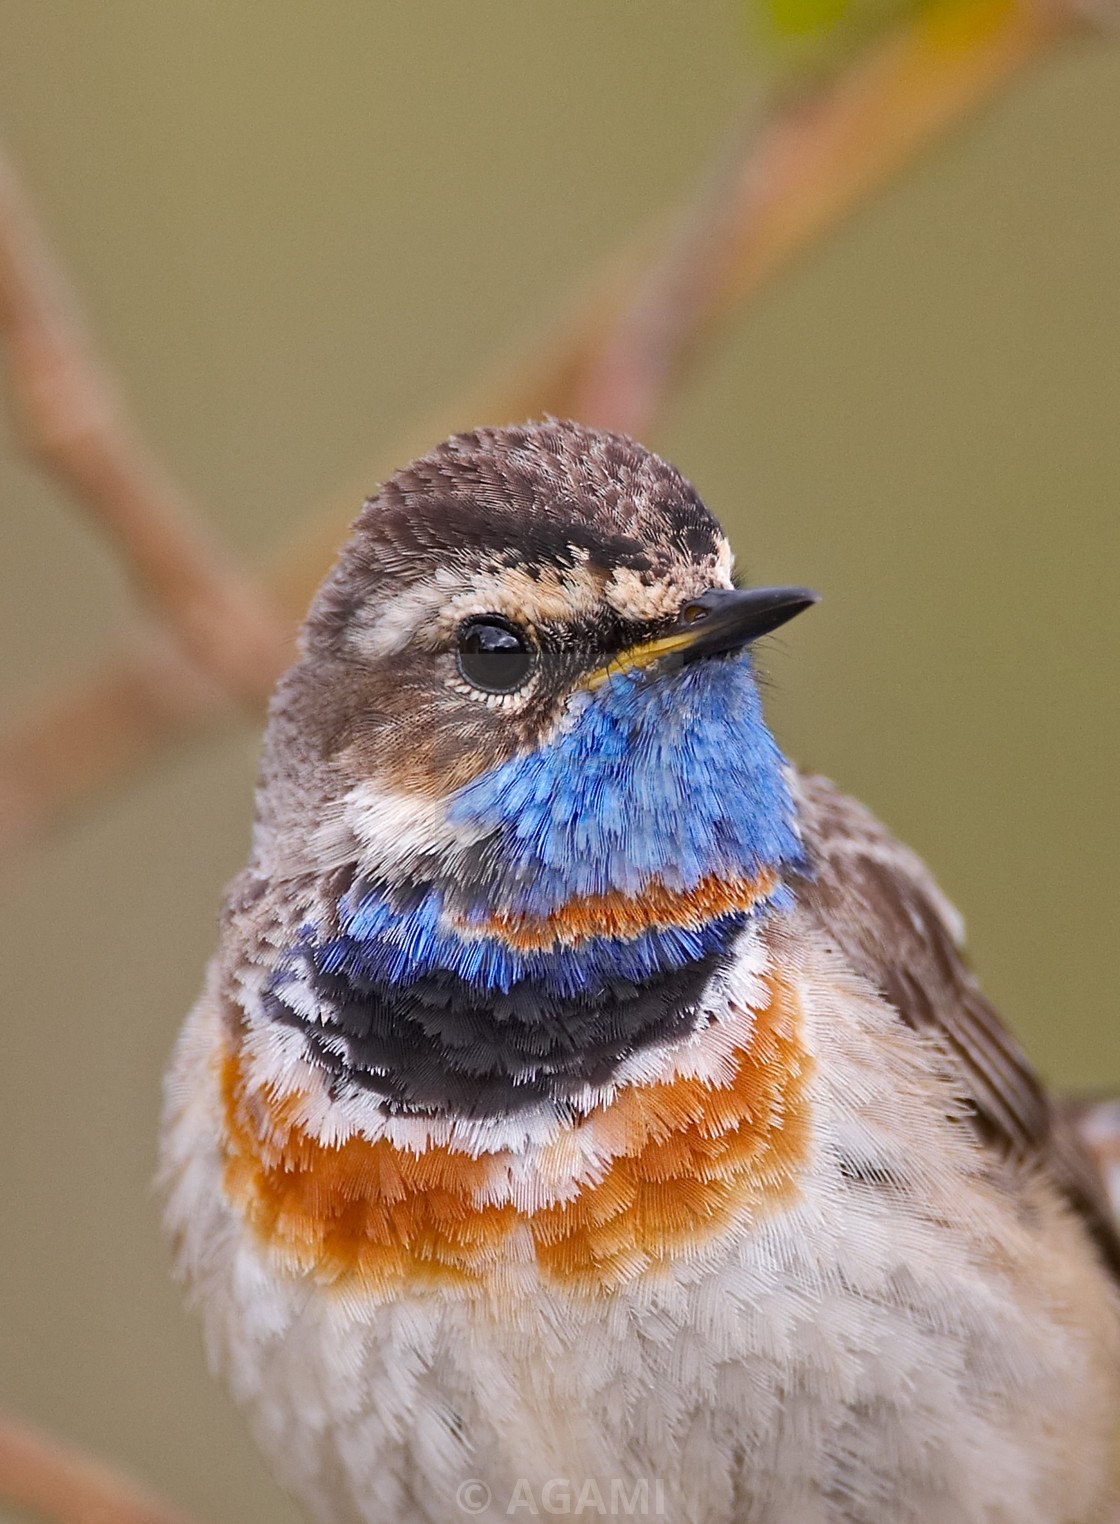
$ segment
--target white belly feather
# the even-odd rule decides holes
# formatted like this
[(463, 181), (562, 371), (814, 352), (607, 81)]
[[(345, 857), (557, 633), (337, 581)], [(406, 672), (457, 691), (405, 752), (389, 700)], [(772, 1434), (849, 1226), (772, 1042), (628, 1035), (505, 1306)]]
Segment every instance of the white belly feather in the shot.
[[(428, 1287), (378, 1303), (352, 1289), (282, 1276), (222, 1193), (221, 1113), (214, 1067), (222, 1035), (215, 1001), (204, 1000), (189, 1019), (169, 1081), (163, 1170), (178, 1263), (202, 1314), (210, 1355), (232, 1386), (280, 1477), (324, 1524), (447, 1524), (458, 1519), (643, 1516), (700, 1524), (1089, 1524), (1101, 1515), (1120, 1369), (1116, 1311), (1047, 1187), (990, 1178), (988, 1162), (944, 1113), (952, 1099), (933, 1054), (870, 993), (840, 979), (825, 949), (782, 945), (804, 1010), (806, 1046), (813, 1055), (811, 1156), (794, 1202), (718, 1238), (690, 1260), (646, 1272), (608, 1295), (560, 1291), (537, 1275), (530, 1242), (511, 1245), (512, 1264), (500, 1290), (460, 1294)], [(1061, 1413), (1061, 1445), (1047, 1422)]]

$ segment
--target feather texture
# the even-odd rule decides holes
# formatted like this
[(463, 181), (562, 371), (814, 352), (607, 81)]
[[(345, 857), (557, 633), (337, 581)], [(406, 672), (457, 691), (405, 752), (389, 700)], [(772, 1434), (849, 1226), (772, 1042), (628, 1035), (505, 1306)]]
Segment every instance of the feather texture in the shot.
[(936, 1035), (951, 1055), (982, 1136), (994, 1148), (1018, 1164), (1035, 1164), (1046, 1171), (1081, 1217), (1110, 1268), (1120, 1278), (1120, 1235), (1105, 1185), (1091, 1156), (1054, 1104), (1016, 1040), (983, 995), (961, 952), (962, 922), (916, 854), (895, 840), (867, 809), (820, 776), (797, 775), (794, 790), (811, 871), (797, 885), (797, 897), (835, 943), (850, 967), (889, 1001), (909, 1027)]

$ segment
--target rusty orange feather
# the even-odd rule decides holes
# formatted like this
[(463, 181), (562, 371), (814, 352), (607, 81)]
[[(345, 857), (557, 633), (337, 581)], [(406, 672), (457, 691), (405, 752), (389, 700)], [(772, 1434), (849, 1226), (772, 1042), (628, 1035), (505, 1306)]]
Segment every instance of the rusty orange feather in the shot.
[(673, 890), (657, 879), (636, 895), (617, 891), (574, 899), (541, 918), (503, 914), (495, 915), (468, 929), (497, 936), (520, 950), (544, 949), (560, 943), (573, 944), (590, 937), (631, 938), (649, 930), (676, 927), (696, 928), (724, 914), (748, 912), (773, 895), (779, 878), (773, 870), (764, 870), (757, 878), (728, 880), (717, 876), (704, 877), (691, 891)]
[(792, 1197), (808, 1150), (810, 1060), (803, 1045), (799, 1007), (789, 986), (771, 978), (767, 1003), (753, 1014), (750, 1039), (735, 1054), (733, 1071), (724, 1084), (690, 1077), (630, 1085), (574, 1125), (608, 1141), (614, 1155), (596, 1178), (586, 1181), (571, 1198), (530, 1212), (487, 1200), (487, 1185), (511, 1160), (507, 1154), (472, 1156), (440, 1144), (415, 1154), (387, 1142), (353, 1136), (338, 1144), (324, 1144), (294, 1120), (300, 1097), (273, 1100), (248, 1087), (239, 1054), (231, 1049), (223, 1064), (226, 1194), (289, 1270), (333, 1282), (357, 1282), (381, 1294), (410, 1284), (481, 1285), (507, 1261), (527, 1229), (538, 1270), (547, 1281), (592, 1291), (616, 1285), (650, 1265), (688, 1253), (691, 1247)]

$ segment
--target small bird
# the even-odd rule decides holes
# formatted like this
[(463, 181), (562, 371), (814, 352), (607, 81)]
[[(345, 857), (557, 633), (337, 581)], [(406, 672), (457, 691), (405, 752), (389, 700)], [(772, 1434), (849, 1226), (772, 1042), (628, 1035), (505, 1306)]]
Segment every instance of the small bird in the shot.
[(281, 1479), (320, 1524), (444, 1524), (461, 1518), (662, 1516), (679, 1524), (1096, 1524), (1118, 1505), (1120, 1243), (1101, 1178), (962, 961), (959, 920), (920, 861), (827, 780), (797, 773), (766, 728), (750, 646), (816, 601), (806, 589), (741, 587), (720, 525), (679, 472), (629, 439), (554, 420), (457, 435), (392, 478), (365, 507), (305, 623), (299, 659), (279, 684), (268, 721), (249, 864), (227, 891), (217, 955), (178, 1044), (166, 1086), (161, 1175), (176, 1264), (203, 1318), (208, 1347)]

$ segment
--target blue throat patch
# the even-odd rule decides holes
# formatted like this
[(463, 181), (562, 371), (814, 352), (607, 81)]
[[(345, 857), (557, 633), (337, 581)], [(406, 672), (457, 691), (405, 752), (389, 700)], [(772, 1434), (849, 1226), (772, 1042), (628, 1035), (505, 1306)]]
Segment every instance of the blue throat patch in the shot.
[[(560, 732), (547, 746), (512, 759), (463, 788), (450, 804), (450, 821), (486, 839), (489, 870), (484, 900), (473, 908), (478, 923), (498, 912), (540, 918), (574, 900), (614, 892), (637, 895), (654, 880), (685, 895), (707, 877), (751, 881), (803, 862), (783, 757), (765, 724), (749, 660), (745, 657), (699, 662), (672, 674), (619, 673), (592, 694), (577, 696)], [(652, 928), (633, 937), (589, 937), (577, 943), (530, 950), (516, 948), (494, 931), (458, 932), (445, 916), (443, 891), (433, 885), (406, 909), (379, 888), (357, 882), (339, 904), (340, 934), (314, 946), (314, 962), (323, 972), (378, 985), (406, 984), (446, 972), (478, 989), (504, 993), (525, 981), (558, 998), (592, 998), (612, 981), (641, 983), (724, 950), (748, 919), (744, 912), (720, 915), (697, 927)]]
[[(712, 979), (730, 957), (747, 920), (788, 901), (781, 870), (802, 866), (802, 852), (783, 759), (765, 726), (748, 659), (707, 660), (673, 674), (622, 674), (573, 702), (563, 725), (549, 745), (512, 759), (463, 789), (450, 803), (450, 819), (462, 826), (465, 851), (453, 881), (416, 884), (408, 895), (372, 881), (355, 881), (341, 897), (332, 933), (308, 923), (275, 969), (264, 999), (271, 1017), (303, 1032), (309, 1057), (338, 1082), (371, 1092), (386, 1111), (476, 1117), (505, 1115), (540, 1104), (559, 1106), (611, 1082), (626, 1057), (691, 1032)], [(637, 895), (654, 882), (686, 897), (707, 877), (755, 884), (764, 873), (780, 886), (763, 904), (682, 925), (652, 925), (631, 936), (588, 935), (542, 947), (518, 947), (487, 919), (501, 915), (540, 919), (574, 901), (610, 893)]]
[(801, 864), (802, 850), (783, 757), (765, 723), (748, 656), (699, 661), (672, 674), (632, 672), (615, 675), (593, 694), (577, 695), (564, 728), (549, 745), (511, 760), (472, 782), (453, 799), (450, 821), (495, 835), (499, 879), (491, 908), (540, 917), (576, 898), (618, 891), (635, 895), (654, 880), (686, 893), (707, 877), (754, 880), (765, 871)]

